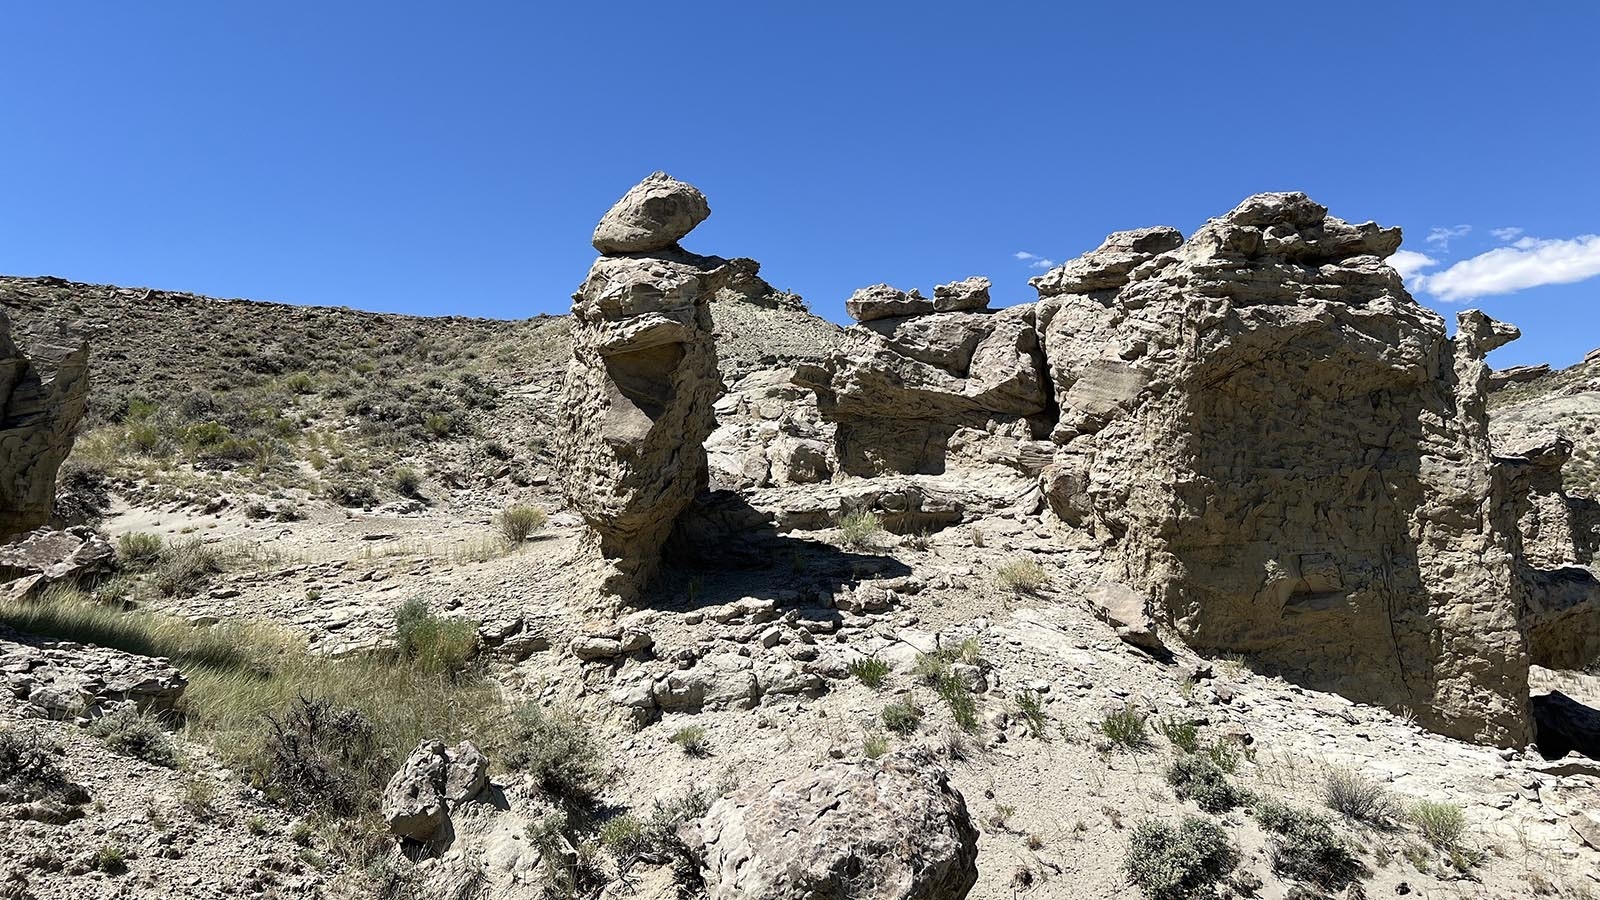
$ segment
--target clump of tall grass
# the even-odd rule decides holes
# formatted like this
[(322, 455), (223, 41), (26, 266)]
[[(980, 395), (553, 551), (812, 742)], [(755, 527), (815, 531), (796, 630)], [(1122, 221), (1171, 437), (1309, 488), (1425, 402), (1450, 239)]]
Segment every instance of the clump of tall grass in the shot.
[(502, 536), (509, 545), (517, 547), (523, 544), (535, 533), (543, 529), (548, 519), (546, 512), (539, 507), (523, 504), (515, 504), (505, 508), (496, 518), (496, 524)]

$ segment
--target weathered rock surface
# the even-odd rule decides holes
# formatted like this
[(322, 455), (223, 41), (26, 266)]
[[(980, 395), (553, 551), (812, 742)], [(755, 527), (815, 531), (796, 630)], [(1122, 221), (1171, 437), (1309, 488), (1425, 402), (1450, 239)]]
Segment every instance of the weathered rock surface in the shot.
[(0, 309), (0, 540), (47, 523), (53, 510), (57, 471), (71, 450), (75, 428), (85, 409), (89, 384), (87, 344), (80, 340), (70, 344), (37, 346), (32, 357), (23, 353), (12, 340), (9, 317)]
[(107, 541), (87, 529), (80, 528), (63, 530), (40, 528), (0, 546), (0, 583), (32, 576), (40, 576), (43, 584), (59, 581), (72, 581), (109, 573), (115, 566), (115, 550)]
[(823, 363), (797, 366), (794, 383), (815, 390), (823, 419), (836, 424), (835, 445), (840, 468), (849, 475), (942, 474), (953, 438), (963, 429), (982, 434), (1004, 434), (1013, 439), (1031, 439), (1034, 428), (1028, 420), (1047, 411), (1048, 403), (1032, 307), (1015, 307), (992, 312), (941, 312), (876, 320), (865, 316), (866, 324), (847, 330), (844, 344)]
[(934, 290), (934, 310), (939, 312), (984, 310), (989, 307), (991, 282), (987, 278), (974, 276), (963, 280), (936, 286)]
[[(650, 255), (600, 257), (573, 299), (573, 356), (565, 379), (557, 450), (563, 492), (591, 530), (587, 552), (598, 560), (600, 589), (613, 599), (632, 600), (655, 573), (660, 550), (678, 516), (707, 481), (705, 441), (714, 427), (713, 404), (721, 390), (708, 305), (722, 280), (738, 272), (724, 260), (667, 250)], [(635, 190), (653, 191), (661, 180), (653, 176)]]
[(181, 673), (164, 659), (145, 657), (108, 648), (63, 641), (50, 641), (0, 630), (0, 686), (32, 714), (44, 718), (68, 720), (131, 702), (144, 712), (173, 712), (188, 682)]
[(592, 241), (595, 248), (603, 254), (645, 253), (671, 248), (710, 215), (710, 208), (704, 195), (695, 187), (675, 179), (663, 172), (655, 172), (633, 187), (602, 217), (595, 230)]
[(1044, 481), (1053, 511), (1106, 545), (1109, 575), (1151, 596), (1158, 616), (1202, 651), (1245, 653), (1298, 679), (1366, 702), (1406, 705), (1431, 727), (1462, 738), (1520, 746), (1529, 736), (1526, 642), (1518, 620), (1524, 594), (1491, 468), (1485, 408), (1489, 351), (1515, 336), (1515, 330), (1469, 311), (1452, 342), (1440, 317), (1415, 302), (1384, 259), (1400, 246), (1399, 230), (1343, 222), (1301, 193), (1257, 194), (1181, 243), (1171, 228), (1117, 233), (1097, 250), (1033, 280), (1041, 295), (1037, 316), (1059, 415), (1052, 436), (1061, 447)]
[(423, 741), (407, 758), (385, 787), (381, 803), (381, 813), (391, 833), (399, 838), (423, 842), (431, 841), (445, 824), (452, 809), (476, 797), (487, 784), (487, 758), (474, 744), (465, 741), (452, 748), (439, 741)]
[(1514, 384), (1525, 383), (1536, 380), (1550, 373), (1552, 368), (1547, 364), (1516, 366), (1491, 372), (1488, 388), (1492, 391)]
[(866, 900), (961, 900), (977, 880), (977, 834), (961, 794), (949, 785), (946, 774), (928, 761), (896, 757), (879, 762), (830, 765), (801, 777), (748, 787), (717, 800), (703, 818), (684, 827), (683, 836), (699, 857), (710, 900), (805, 900), (850, 897)]
[(920, 315), (934, 311), (934, 304), (924, 297), (915, 289), (903, 291), (886, 284), (878, 284), (857, 290), (846, 301), (846, 312), (853, 319), (859, 322), (875, 321), (880, 319)]

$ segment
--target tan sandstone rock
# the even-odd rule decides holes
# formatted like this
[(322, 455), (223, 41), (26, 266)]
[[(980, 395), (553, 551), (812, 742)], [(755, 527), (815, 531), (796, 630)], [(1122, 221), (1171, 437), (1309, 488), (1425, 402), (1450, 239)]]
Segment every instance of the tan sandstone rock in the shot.
[(709, 900), (808, 900), (820, 897), (854, 897), (863, 900), (961, 900), (976, 882), (977, 834), (961, 794), (949, 784), (946, 774), (927, 760), (893, 757), (885, 760), (833, 764), (796, 778), (748, 786), (716, 801), (704, 817), (685, 826), (681, 834), (700, 860)]
[(1201, 651), (1244, 653), (1300, 681), (1366, 702), (1405, 706), (1431, 727), (1462, 738), (1519, 746), (1529, 737), (1526, 643), (1518, 619), (1524, 593), (1513, 562), (1513, 526), (1500, 520), (1485, 419), (1486, 354), (1516, 332), (1473, 311), (1462, 315), (1458, 339), (1450, 341), (1442, 318), (1414, 301), (1384, 259), (1400, 245), (1399, 230), (1341, 221), (1301, 193), (1257, 194), (1181, 243), (1171, 228), (1113, 234), (1100, 248), (1033, 281), (1042, 296), (1036, 313), (1059, 414), (1052, 436), (1061, 447), (1043, 482), (1055, 513), (1107, 546), (1108, 575), (1150, 596), (1158, 618)]
[(32, 357), (25, 354), (12, 342), (9, 318), (0, 309), (0, 540), (47, 523), (53, 509), (57, 471), (71, 450), (76, 426), (84, 411), (88, 392), (87, 344), (80, 340), (62, 346), (46, 345), (36, 347)]
[(596, 227), (592, 241), (595, 248), (603, 254), (642, 253), (670, 249), (711, 214), (705, 197), (697, 188), (675, 179), (663, 172), (655, 172), (633, 187), (604, 215)]

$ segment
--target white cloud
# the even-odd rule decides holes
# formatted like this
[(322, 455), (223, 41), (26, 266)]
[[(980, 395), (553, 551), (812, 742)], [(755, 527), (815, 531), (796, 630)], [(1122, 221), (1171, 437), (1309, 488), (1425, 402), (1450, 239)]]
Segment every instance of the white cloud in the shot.
[(1545, 240), (1523, 237), (1507, 247), (1500, 247), (1458, 262), (1439, 272), (1417, 277), (1414, 286), (1446, 301), (1464, 301), (1485, 296), (1511, 293), (1527, 288), (1545, 285), (1572, 283), (1600, 275), (1600, 235), (1591, 234), (1560, 240)]
[(1395, 252), (1387, 260), (1388, 264), (1393, 268), (1409, 283), (1419, 276), (1425, 269), (1438, 265), (1438, 260), (1418, 252), (1403, 249)]
[(1464, 236), (1471, 231), (1471, 225), (1459, 225), (1451, 227), (1434, 227), (1424, 239), (1428, 244), (1436, 244), (1441, 250), (1447, 248), (1450, 241), (1456, 238)]
[(1524, 229), (1519, 227), (1504, 227), (1490, 230), (1491, 235), (1497, 239), (1504, 242), (1510, 242), (1518, 238), (1523, 233)]
[(1051, 268), (1056, 264), (1053, 260), (1024, 251), (1019, 251), (1013, 254), (1015, 259), (1027, 262), (1030, 268), (1045, 269)]

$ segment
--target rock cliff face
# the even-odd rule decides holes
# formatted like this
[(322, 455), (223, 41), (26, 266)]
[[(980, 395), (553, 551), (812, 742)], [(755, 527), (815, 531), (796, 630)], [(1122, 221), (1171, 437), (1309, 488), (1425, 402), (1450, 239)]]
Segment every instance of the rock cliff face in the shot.
[(48, 522), (54, 502), (57, 471), (72, 448), (75, 428), (85, 409), (88, 391), (87, 346), (82, 340), (67, 346), (39, 346), (31, 359), (12, 342), (10, 322), (4, 311), (0, 311), (0, 541)]
[(1102, 247), (1033, 281), (1042, 296), (1036, 313), (1059, 413), (1052, 435), (1060, 447), (1044, 481), (1053, 511), (1106, 546), (1111, 574), (1146, 593), (1161, 618), (1199, 650), (1244, 653), (1313, 684), (1368, 702), (1405, 706), (1437, 731), (1477, 740), (1518, 746), (1528, 738), (1525, 641), (1517, 620), (1523, 600), (1506, 523), (1497, 520), (1485, 410), (1486, 354), (1516, 333), (1475, 312), (1462, 315), (1459, 338), (1452, 342), (1440, 317), (1413, 301), (1384, 259), (1400, 245), (1399, 230), (1341, 222), (1302, 194), (1257, 194), (1184, 241), (1170, 228), (1113, 234)]

